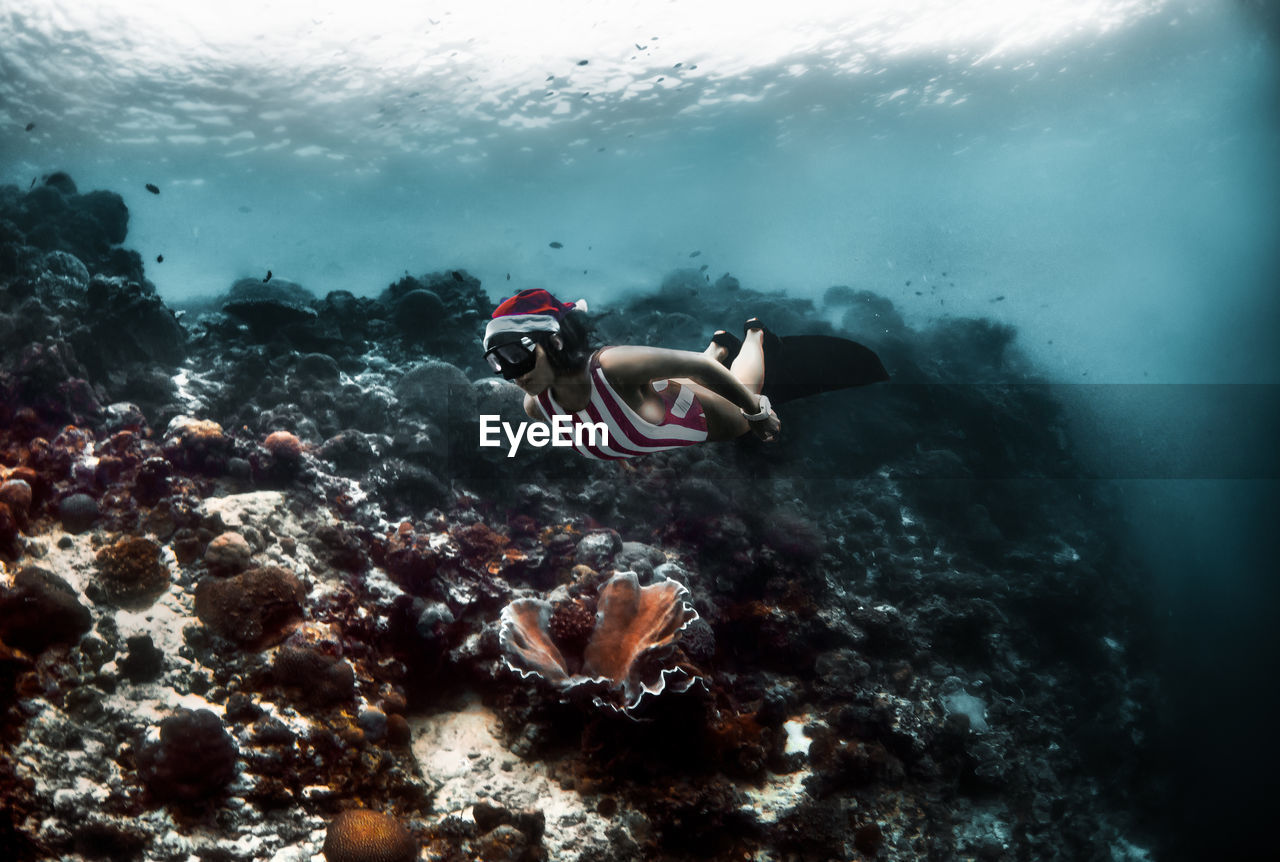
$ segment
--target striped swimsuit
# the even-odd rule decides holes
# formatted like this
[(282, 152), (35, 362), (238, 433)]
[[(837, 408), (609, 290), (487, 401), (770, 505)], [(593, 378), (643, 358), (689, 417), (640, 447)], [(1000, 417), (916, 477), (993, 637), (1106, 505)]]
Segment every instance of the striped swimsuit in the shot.
[[(680, 386), (678, 396), (672, 393), (676, 387), (666, 380), (656, 381), (652, 384), (666, 406), (666, 413), (661, 423), (655, 425), (640, 417), (610, 385), (599, 363), (597, 351), (590, 359), (588, 369), (591, 391), (590, 400), (585, 409), (574, 413), (564, 409), (554, 400), (548, 389), (537, 396), (539, 406), (549, 423), (555, 415), (566, 415), (572, 417), (574, 448), (582, 454), (600, 460), (626, 459), (703, 442), (708, 439), (708, 425), (702, 408), (690, 386)], [(584, 435), (579, 445), (578, 426), (584, 424), (602, 423), (608, 431), (608, 445), (599, 436)]]

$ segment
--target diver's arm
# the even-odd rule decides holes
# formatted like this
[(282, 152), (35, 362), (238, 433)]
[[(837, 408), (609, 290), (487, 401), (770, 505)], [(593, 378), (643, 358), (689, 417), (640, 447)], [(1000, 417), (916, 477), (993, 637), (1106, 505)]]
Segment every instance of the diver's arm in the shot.
[(690, 378), (736, 405), (749, 415), (759, 413), (759, 398), (743, 385), (725, 366), (703, 353), (641, 346), (615, 346), (600, 352), (599, 361), (609, 378), (625, 385), (641, 385), (658, 379)]

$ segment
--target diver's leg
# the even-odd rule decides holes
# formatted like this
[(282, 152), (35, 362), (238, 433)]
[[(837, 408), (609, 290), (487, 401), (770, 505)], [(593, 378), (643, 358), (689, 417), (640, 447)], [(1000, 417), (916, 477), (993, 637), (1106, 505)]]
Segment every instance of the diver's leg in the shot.
[(765, 371), (763, 340), (764, 334), (763, 329), (749, 329), (745, 334), (741, 350), (730, 367), (730, 372), (754, 394), (759, 394), (763, 386)]

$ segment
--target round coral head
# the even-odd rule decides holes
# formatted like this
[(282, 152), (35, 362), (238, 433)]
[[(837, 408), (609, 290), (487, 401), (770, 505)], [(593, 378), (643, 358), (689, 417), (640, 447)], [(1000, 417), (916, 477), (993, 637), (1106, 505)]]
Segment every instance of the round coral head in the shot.
[(285, 461), (295, 460), (301, 456), (303, 447), (299, 438), (289, 431), (279, 430), (268, 435), (264, 442), (263, 446), (271, 455), (280, 460)]
[(397, 820), (389, 815), (364, 809), (355, 809), (342, 812), (330, 823), (322, 851), (327, 862), (411, 862), (418, 857), (418, 846), (406, 828)]

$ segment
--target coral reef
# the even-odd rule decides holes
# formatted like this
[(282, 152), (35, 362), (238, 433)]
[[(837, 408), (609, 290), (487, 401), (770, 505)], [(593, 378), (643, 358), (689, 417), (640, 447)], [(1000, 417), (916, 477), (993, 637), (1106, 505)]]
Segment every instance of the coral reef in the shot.
[(874, 345), (901, 385), (821, 396), (824, 422), (787, 422), (781, 446), (705, 445), (618, 467), (543, 451), (512, 459), (475, 447), (477, 409), (519, 419), (515, 389), (491, 378), (473, 344), (492, 299), (461, 269), (403, 278), (375, 297), (251, 279), (173, 314), (145, 280), (140, 257), (122, 248), (128, 212), (111, 192), (80, 193), (64, 174), (28, 190), (0, 189), (0, 835), (0, 857), (301, 862), (308, 859), (416, 858), (485, 860), (1127, 858), (1158, 841), (1169, 777), (1152, 766), (1161, 705), (1150, 664), (1145, 583), (1115, 538), (1113, 500), (1080, 477), (1059, 404), (1025, 370), (1012, 329), (986, 321), (942, 320), (917, 331), (874, 291), (836, 286), (814, 303), (683, 270), (597, 319), (602, 342), (701, 346), (716, 324), (687, 316), (690, 298), (735, 320), (758, 314), (781, 332), (847, 332)]

